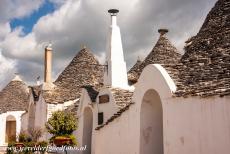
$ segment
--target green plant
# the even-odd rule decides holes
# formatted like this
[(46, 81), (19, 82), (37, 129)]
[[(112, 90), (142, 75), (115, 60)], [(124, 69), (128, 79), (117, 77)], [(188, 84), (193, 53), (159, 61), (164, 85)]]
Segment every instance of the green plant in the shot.
[(23, 149), (23, 154), (33, 154), (34, 152), (34, 150), (32, 149), (28, 149), (31, 148), (35, 147), (36, 143), (37, 142), (30, 141), (32, 142), (28, 142), (24, 143), (25, 147), (25, 149)]
[(77, 141), (76, 137), (72, 134), (70, 135), (69, 136), (69, 137), (72, 141), (72, 145), (77, 145)]
[(31, 138), (31, 141), (36, 142), (40, 139), (38, 138), (41, 138), (43, 133), (43, 130), (40, 128), (37, 127), (35, 128), (28, 129), (28, 133)]
[(29, 138), (29, 134), (25, 131), (22, 130), (18, 135), (18, 141), (21, 142), (27, 142)]
[(14, 152), (15, 142), (12, 142), (8, 143), (8, 145), (6, 153), (9, 154), (14, 154)]
[(46, 141), (41, 141), (37, 143), (37, 145), (42, 148), (38, 151), (43, 154), (47, 151), (48, 142)]
[[(34, 147), (35, 148), (39, 146), (42, 147), (47, 147), (48, 143), (45, 141), (38, 142), (38, 140), (42, 135), (43, 132), (42, 129), (38, 128), (34, 128), (26, 131), (21, 131), (18, 135), (18, 141), (20, 142), (11, 142), (8, 144), (7, 153), (8, 154), (12, 154), (16, 153), (21, 154), (33, 154), (35, 151)], [(17, 148), (18, 144), (22, 144), (24, 148), (23, 151), (17, 151)], [(46, 149), (39, 151), (41, 153), (45, 153)]]
[(71, 134), (77, 129), (77, 122), (76, 118), (73, 113), (61, 111), (57, 111), (53, 113), (51, 117), (46, 124), (46, 128), (49, 133), (53, 135), (50, 139), (50, 142), (53, 142), (54, 140), (61, 139), (70, 138), (72, 142), (73, 145), (77, 144), (77, 142), (75, 136)]
[(41, 141), (36, 144), (40, 145), (42, 147), (47, 147), (48, 146), (48, 142), (46, 141)]
[(53, 136), (60, 136), (71, 135), (77, 128), (77, 122), (75, 117), (72, 113), (68, 112), (61, 111), (57, 111), (53, 113), (51, 117), (46, 124), (46, 128), (50, 134), (53, 134)]

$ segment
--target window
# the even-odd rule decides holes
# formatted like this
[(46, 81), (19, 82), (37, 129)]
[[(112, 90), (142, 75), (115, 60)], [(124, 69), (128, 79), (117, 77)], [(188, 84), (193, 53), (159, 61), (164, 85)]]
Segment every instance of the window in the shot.
[(103, 124), (104, 116), (103, 117), (103, 112), (99, 112), (101, 113), (98, 113), (98, 125), (99, 125)]
[(103, 95), (99, 96), (99, 104), (106, 103), (107, 103), (111, 100), (109, 100), (109, 95), (105, 94), (107, 95)]

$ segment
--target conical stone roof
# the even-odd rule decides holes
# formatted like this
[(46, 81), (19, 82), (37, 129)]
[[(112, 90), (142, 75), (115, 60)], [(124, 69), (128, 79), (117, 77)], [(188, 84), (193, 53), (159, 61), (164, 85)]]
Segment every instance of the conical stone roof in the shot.
[(180, 73), (179, 75), (182, 86), (178, 86), (178, 90), (177, 95), (181, 96), (192, 95), (208, 96), (217, 94), (222, 95), (226, 95), (230, 94), (230, 0), (219, 0), (212, 9), (208, 15), (205, 21), (198, 34), (187, 41), (187, 45), (185, 47), (185, 53), (180, 61), (183, 65), (183, 69), (180, 69)]
[(22, 80), (17, 77), (16, 76), (0, 93), (0, 113), (3, 113), (9, 111), (26, 111), (30, 100), (30, 91), (28, 87)]
[(147, 65), (152, 64), (173, 64), (178, 63), (179, 59), (180, 61), (181, 56), (178, 52), (178, 51), (167, 38), (166, 33), (169, 31), (166, 29), (159, 29), (160, 36), (156, 44), (153, 48), (152, 50), (142, 63), (138, 62), (130, 69), (128, 73), (129, 81), (136, 82), (138, 79), (142, 71)]
[(141, 66), (142, 62), (142, 61), (138, 59), (136, 63), (134, 65), (128, 72), (128, 80), (130, 85), (131, 85), (137, 82), (137, 80), (139, 77), (140, 73), (142, 70)]
[(172, 44), (168, 39), (166, 36), (166, 33), (163, 32), (167, 30), (160, 29), (159, 31), (160, 33), (160, 37), (156, 44), (152, 50), (149, 54), (145, 59), (142, 64), (142, 65), (146, 66), (150, 64), (174, 64), (178, 62), (181, 57), (181, 56), (178, 52), (178, 51)]
[(61, 103), (79, 98), (82, 86), (90, 85), (96, 87), (94, 88), (99, 88), (101, 85), (103, 77), (103, 67), (101, 66), (100, 65), (98, 61), (89, 49), (85, 48), (81, 49), (77, 54), (70, 63), (59, 76), (55, 82), (53, 83), (57, 86), (52, 90), (43, 92), (43, 95), (46, 101), (46, 102), (53, 103)]

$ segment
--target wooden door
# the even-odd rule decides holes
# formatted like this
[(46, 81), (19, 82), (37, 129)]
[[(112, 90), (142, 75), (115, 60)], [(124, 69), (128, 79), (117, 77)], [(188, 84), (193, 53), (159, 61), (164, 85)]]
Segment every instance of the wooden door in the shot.
[(6, 138), (5, 139), (6, 143), (13, 142), (11, 141), (16, 141), (16, 121), (6, 121)]

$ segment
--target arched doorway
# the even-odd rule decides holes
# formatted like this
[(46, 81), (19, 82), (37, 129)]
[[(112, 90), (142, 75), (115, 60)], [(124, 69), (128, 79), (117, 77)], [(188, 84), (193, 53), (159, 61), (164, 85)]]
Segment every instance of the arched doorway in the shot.
[(148, 90), (144, 95), (141, 106), (140, 121), (140, 154), (162, 154), (164, 153), (163, 148), (163, 116), (162, 105), (160, 97), (158, 93), (154, 90)]
[(92, 135), (93, 119), (93, 115), (92, 110), (88, 107), (84, 109), (83, 120), (84, 118), (83, 125), (83, 145), (84, 147), (86, 144), (87, 147), (85, 152), (84, 150), (84, 154), (91, 154), (91, 149), (92, 139)]
[(14, 116), (10, 115), (8, 117), (7, 115), (6, 122), (6, 129), (5, 142), (8, 143), (14, 141), (16, 141), (16, 120)]

